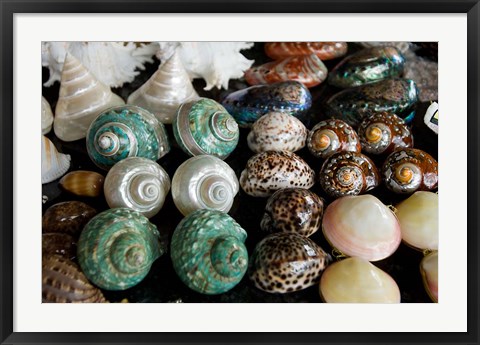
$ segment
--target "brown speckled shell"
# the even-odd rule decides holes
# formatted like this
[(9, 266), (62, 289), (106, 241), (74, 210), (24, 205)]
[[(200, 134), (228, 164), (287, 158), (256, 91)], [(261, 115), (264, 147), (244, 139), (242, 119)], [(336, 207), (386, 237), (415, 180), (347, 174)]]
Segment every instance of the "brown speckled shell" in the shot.
[(438, 185), (438, 163), (431, 155), (419, 149), (407, 148), (394, 151), (388, 156), (382, 168), (382, 174), (387, 188), (396, 193), (403, 194), (412, 193), (416, 191), (432, 191), (436, 189)]
[(287, 151), (267, 151), (255, 155), (248, 160), (246, 167), (242, 172), (239, 180), (242, 188), (246, 193), (252, 196), (266, 197), (271, 195), (277, 190), (289, 187), (311, 188), (315, 182), (315, 173), (302, 158), (295, 154)]
[(84, 274), (79, 270), (78, 266), (71, 261), (61, 256), (53, 255), (55, 256), (44, 256), (42, 259), (42, 302), (47, 303), (105, 303), (107, 302), (99, 289), (90, 284)]
[(385, 112), (381, 113), (373, 114), (365, 118), (361, 123), (358, 129), (358, 134), (363, 152), (370, 154), (388, 154), (397, 149), (413, 147), (413, 135), (403, 119), (392, 113)]
[(361, 153), (351, 152), (338, 152), (327, 159), (322, 166), (319, 176), (320, 183), (324, 191), (332, 197), (336, 198), (351, 195), (358, 195), (366, 192), (378, 186), (380, 179), (379, 173), (375, 165), (371, 159)]
[(61, 233), (43, 233), (42, 236), (42, 255), (45, 256), (56, 255), (60, 255), (72, 260), (76, 257), (76, 253), (77, 249), (76, 247), (76, 243), (73, 237), (67, 234)]
[(65, 202), (57, 203), (48, 208), (42, 218), (42, 233), (65, 233), (70, 235), (77, 239), (87, 222), (97, 214), (95, 209), (82, 202), (76, 201), (67, 201)]
[(321, 273), (327, 266), (332, 258), (319, 246), (311, 240), (302, 236), (291, 233), (276, 233), (268, 236), (258, 243), (255, 248), (250, 260), (249, 276), (257, 288), (272, 293), (284, 293), (301, 290), (318, 283), (320, 278)]
[(310, 152), (313, 156), (325, 159), (337, 152), (343, 151), (358, 152), (362, 151), (359, 139), (354, 129), (344, 121), (336, 119), (322, 121), (316, 124), (309, 133), (307, 140), (307, 146)]
[(346, 54), (348, 47), (346, 42), (267, 42), (264, 47), (266, 55), (275, 60), (281, 59), (292, 56), (315, 54), (322, 60), (328, 60), (338, 58)]
[(314, 233), (320, 228), (324, 210), (324, 200), (314, 193), (309, 190), (301, 188), (285, 188), (277, 191), (268, 199), (264, 215), (260, 225), (263, 230), (269, 232), (292, 232), (303, 236), (308, 237)]
[(104, 176), (96, 172), (79, 170), (80, 171), (73, 171), (67, 174), (60, 179), (59, 184), (63, 189), (75, 195), (81, 196), (92, 197), (97, 197), (103, 192)]

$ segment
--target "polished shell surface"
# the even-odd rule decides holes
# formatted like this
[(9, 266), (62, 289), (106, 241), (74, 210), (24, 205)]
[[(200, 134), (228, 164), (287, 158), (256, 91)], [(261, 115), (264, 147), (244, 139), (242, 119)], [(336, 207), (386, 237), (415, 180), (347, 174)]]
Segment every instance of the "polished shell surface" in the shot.
[(433, 302), (438, 302), (438, 252), (434, 251), (423, 258), (420, 264), (420, 270), (424, 284), (426, 290)]

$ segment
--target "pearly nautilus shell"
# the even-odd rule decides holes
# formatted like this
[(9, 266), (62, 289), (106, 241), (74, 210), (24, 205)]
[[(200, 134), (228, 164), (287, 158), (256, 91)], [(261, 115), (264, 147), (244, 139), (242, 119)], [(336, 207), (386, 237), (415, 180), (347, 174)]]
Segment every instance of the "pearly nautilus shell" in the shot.
[(160, 65), (158, 69), (150, 78), (147, 82), (129, 96), (127, 103), (142, 107), (152, 112), (160, 122), (167, 124), (171, 124), (176, 114), (177, 108), (183, 103), (199, 97), (193, 87), (188, 74), (180, 58), (179, 54), (176, 51), (171, 57)]
[(59, 153), (54, 145), (47, 137), (43, 136), (42, 139), (41, 148), (42, 170), (41, 168), (42, 176), (42, 184), (48, 183), (53, 181), (59, 178), (65, 174), (70, 167), (70, 162), (71, 158), (70, 155)]
[(55, 110), (54, 131), (57, 137), (64, 141), (72, 141), (84, 138), (90, 125), (97, 116), (103, 111), (111, 107), (126, 104), (121, 98), (112, 92), (108, 86), (99, 81), (72, 55), (67, 53), (64, 64), (61, 79), (59, 95)]
[(51, 129), (53, 124), (54, 119), (52, 111), (50, 105), (46, 99), (42, 96), (41, 99), (41, 118), (42, 134), (44, 135), (50, 132)]
[(232, 206), (235, 196), (239, 190), (239, 183), (234, 171), (229, 165), (217, 157), (210, 155), (201, 155), (190, 158), (183, 163), (176, 170), (172, 180), (172, 195), (174, 203), (180, 212), (185, 216), (198, 209), (214, 209), (224, 212), (228, 212)]
[(104, 188), (104, 192), (107, 203), (111, 208), (122, 207), (127, 207), (139, 212), (148, 218), (150, 218), (157, 214), (163, 206), (166, 197), (170, 189), (170, 179), (166, 171), (158, 164), (154, 161), (140, 157), (129, 157), (115, 164), (109, 171), (105, 179)]

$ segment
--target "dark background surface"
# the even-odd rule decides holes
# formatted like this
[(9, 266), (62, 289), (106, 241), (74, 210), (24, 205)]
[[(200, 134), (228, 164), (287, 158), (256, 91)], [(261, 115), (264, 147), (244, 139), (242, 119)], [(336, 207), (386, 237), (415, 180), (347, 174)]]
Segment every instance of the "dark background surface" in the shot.
[[(137, 286), (121, 292), (104, 291), (106, 298), (112, 302), (118, 302), (126, 298), (130, 302), (307, 302), (321, 302), (317, 285), (298, 292), (283, 294), (269, 294), (258, 289), (250, 282), (247, 274), (237, 286), (224, 294), (213, 296), (202, 295), (191, 290), (182, 283), (174, 271), (168, 251), (154, 263), (148, 276)], [(396, 252), (389, 258), (372, 263), (391, 275), (400, 287), (402, 302), (432, 302), (424, 289), (419, 269), (422, 253), (408, 247), (402, 243)], [(247, 195), (241, 188), (229, 213), (248, 233), (246, 245), (250, 255), (255, 245), (266, 235), (260, 231), (260, 223), (267, 198), (255, 198)], [(97, 171), (105, 176), (106, 172), (99, 169), (88, 157), (84, 139), (73, 142), (63, 142), (56, 138), (52, 130), (47, 136), (55, 145), (59, 151), (71, 155), (72, 160), (69, 171), (82, 170)], [(438, 160), (438, 149), (437, 136), (423, 124), (423, 115), (430, 103), (419, 103), (412, 128), (416, 147), (425, 151)], [(42, 186), (43, 195), (47, 196), (48, 200), (43, 206), (43, 213), (50, 206), (62, 201), (75, 200), (83, 201), (100, 212), (109, 208), (103, 195), (97, 198), (84, 198), (73, 195), (61, 190), (57, 180)], [(170, 192), (161, 211), (149, 220), (160, 230), (164, 240), (168, 243), (175, 228), (184, 216), (175, 208)], [(313, 100), (306, 125), (309, 129), (324, 118), (322, 110), (324, 102), (338, 90), (324, 83), (311, 89)], [(239, 144), (233, 153), (225, 160), (232, 168), (238, 177), (253, 153), (247, 146), (246, 138), (249, 129), (241, 129)], [(179, 148), (174, 139), (171, 125), (166, 125), (172, 149), (167, 155), (161, 158), (158, 162), (172, 178), (177, 167), (189, 157)], [(219, 101), (228, 93), (249, 86), (242, 80), (230, 80), (229, 90), (219, 90), (215, 88), (210, 91), (204, 91), (205, 82), (201, 79), (195, 79), (194, 85), (199, 95)], [(146, 64), (146, 69), (140, 73), (133, 82), (112, 90), (124, 99), (146, 81), (158, 67), (159, 61), (155, 60), (154, 64)], [(391, 193), (382, 185), (370, 192), (388, 205), (394, 205), (408, 197)], [(256, 43), (254, 47), (241, 52), (249, 59), (255, 59), (255, 66), (271, 60), (263, 54), (263, 43)], [(435, 61), (437, 57), (435, 44), (417, 44), (416, 54)], [(313, 157), (306, 148), (296, 152), (318, 173), (323, 161)], [(42, 89), (42, 93), (54, 109), (58, 96), (59, 84), (57, 81), (52, 87)], [(333, 251), (320, 231), (309, 237), (328, 252)], [(328, 205), (331, 201), (317, 183), (310, 189), (326, 200)], [(341, 59), (324, 62), (330, 71)], [(380, 169), (384, 158), (371, 157)], [(43, 68), (43, 83), (48, 79), (48, 70)], [(354, 44), (349, 44), (349, 53), (360, 48)]]

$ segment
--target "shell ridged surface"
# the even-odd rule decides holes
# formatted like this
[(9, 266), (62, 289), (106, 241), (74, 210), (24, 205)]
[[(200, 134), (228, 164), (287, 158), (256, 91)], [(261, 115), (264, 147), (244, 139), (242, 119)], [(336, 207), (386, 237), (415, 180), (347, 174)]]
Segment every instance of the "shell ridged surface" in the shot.
[(346, 54), (348, 47), (347, 42), (267, 42), (264, 47), (266, 55), (275, 60), (281, 59), (293, 56), (314, 54), (322, 60), (328, 60), (338, 58)]
[(91, 219), (82, 232), (77, 245), (77, 257), (82, 270), (89, 280), (97, 286), (106, 290), (124, 290), (134, 286), (144, 279), (148, 273), (153, 262), (164, 253), (160, 245), (159, 238), (160, 234), (155, 226), (145, 217), (138, 212), (127, 208), (116, 208), (104, 211)]
[(64, 141), (72, 141), (84, 138), (90, 125), (101, 112), (111, 107), (126, 104), (123, 100), (111, 91), (109, 87), (99, 81), (72, 55), (67, 53), (64, 64), (61, 79), (59, 95), (55, 110), (54, 131), (57, 137)]
[(231, 115), (233, 116), (240, 126), (245, 127), (251, 126), (254, 122), (262, 116), (270, 112), (283, 112), (299, 118), (301, 120), (312, 104), (312, 97), (310, 91), (302, 83), (294, 81), (288, 81), (267, 85), (257, 85), (236, 91), (228, 95), (223, 99), (222, 104)]
[(314, 233), (320, 228), (324, 210), (324, 200), (309, 190), (301, 188), (286, 188), (277, 191), (268, 199), (263, 217), (260, 224), (261, 229), (268, 232), (292, 232), (303, 236), (308, 237)]
[(247, 137), (247, 142), (250, 149), (256, 153), (267, 151), (287, 151), (294, 152), (299, 150), (305, 146), (308, 131), (301, 121), (294, 117), (288, 114), (280, 112), (270, 112), (260, 118), (254, 123), (250, 132)]
[(51, 182), (59, 178), (65, 174), (70, 167), (70, 163), (71, 159), (70, 155), (58, 152), (58, 151), (54, 145), (47, 137), (43, 136), (42, 138), (41, 151), (41, 155), (42, 163), (41, 172), (42, 176), (41, 179), (43, 184)]
[(316, 86), (323, 82), (327, 77), (328, 70), (322, 61), (314, 54), (306, 55), (287, 57), (287, 58), (266, 63), (260, 66), (253, 67), (245, 72), (245, 79), (250, 85), (265, 84), (270, 84), (285, 81), (296, 81), (300, 82), (309, 88)]
[(302, 290), (318, 283), (322, 272), (327, 266), (331, 259), (329, 255), (319, 246), (316, 243), (309, 239), (294, 233), (276, 233), (267, 236), (257, 244), (252, 254), (250, 264), (249, 275), (256, 287), (264, 291), (272, 293), (285, 293)]
[(50, 132), (51, 129), (53, 124), (54, 119), (52, 111), (50, 105), (46, 99), (42, 96), (41, 101), (41, 118), (42, 134), (44, 135)]
[(177, 52), (170, 58), (160, 65), (158, 69), (150, 78), (147, 82), (129, 96), (127, 103), (142, 107), (152, 112), (160, 122), (167, 124), (171, 124), (178, 108), (183, 103), (199, 97), (193, 87), (188, 74)]
[(366, 192), (378, 186), (380, 182), (380, 175), (375, 165), (371, 159), (361, 153), (340, 151), (330, 156), (323, 164), (319, 176), (319, 180), (322, 187), (325, 192), (332, 197), (336, 198), (349, 195), (358, 195)]
[(437, 303), (438, 301), (438, 252), (434, 251), (423, 258), (420, 264), (420, 270), (424, 284), (426, 290), (432, 300)]
[(163, 206), (166, 197), (170, 189), (170, 179), (167, 173), (160, 165), (153, 161), (142, 157), (129, 157), (115, 164), (109, 171), (105, 179), (104, 190), (105, 197), (110, 208), (123, 207), (127, 207), (139, 212), (148, 218), (150, 218), (157, 214)]
[(42, 218), (42, 233), (64, 233), (72, 236), (77, 239), (84, 226), (97, 214), (96, 210), (90, 206), (80, 201), (67, 201), (63, 202), (57, 203), (48, 208), (45, 212)]
[(361, 50), (345, 58), (329, 73), (328, 80), (329, 84), (342, 88), (347, 88), (359, 86), (392, 77), (398, 77), (402, 75), (405, 63), (405, 59), (401, 53), (394, 47), (374, 47)]
[(91, 125), (87, 134), (87, 151), (92, 161), (99, 167), (105, 170), (109, 170), (114, 164), (128, 157), (144, 157), (155, 161), (167, 154), (170, 150), (170, 146), (164, 125), (157, 120), (154, 115), (142, 108), (135, 106), (128, 105), (111, 108), (100, 114)]
[(325, 236), (331, 245), (345, 255), (359, 257), (369, 261), (377, 261), (388, 257), (394, 253), (400, 244), (401, 240), (401, 234), (400, 225), (394, 213), (378, 199), (371, 195), (368, 194), (359, 196), (348, 196), (340, 198), (328, 205), (325, 211), (322, 224), (322, 229)]
[(174, 232), (171, 243), (171, 257), (175, 271), (184, 284), (198, 292), (211, 295), (225, 292), (231, 289), (240, 282), (246, 272), (248, 265), (248, 253), (244, 244), (247, 234), (233, 218), (221, 211), (204, 209), (192, 212), (180, 222)]
[(344, 121), (336, 119), (332, 119), (330, 120), (325, 120), (318, 123), (312, 128), (307, 137), (307, 146), (311, 154), (317, 157), (325, 159), (333, 154), (341, 151), (360, 152), (361, 148), (358, 136), (354, 129)]
[(323, 300), (328, 303), (400, 303), (401, 299), (400, 291), (398, 285), (390, 275), (367, 261), (357, 257), (351, 257), (332, 264), (323, 273), (320, 282), (320, 294)]
[(201, 155), (190, 158), (183, 163), (176, 170), (172, 180), (172, 194), (173, 200), (178, 210), (185, 216), (198, 209), (214, 209), (224, 212), (228, 212), (232, 206), (235, 196), (239, 190), (239, 183), (234, 171), (229, 165), (217, 157), (209, 155)]
[(265, 197), (269, 196), (279, 189), (291, 187), (311, 188), (315, 182), (315, 173), (302, 158), (292, 152), (286, 151), (267, 151), (255, 155), (248, 160), (246, 167), (242, 172), (239, 180), (242, 188), (246, 193), (252, 196)]
[(173, 122), (173, 130), (175, 138), (177, 142), (184, 152), (191, 156), (203, 155), (207, 154), (216, 156), (222, 159), (227, 158), (237, 145), (239, 140), (239, 131), (238, 124), (222, 105), (211, 99), (205, 98), (198, 99), (184, 103), (178, 108), (176, 117)]
[(104, 180), (104, 176), (96, 172), (90, 171), (79, 170), (68, 173), (60, 179), (59, 184), (63, 189), (69, 192), (78, 196), (97, 197), (101, 194), (103, 190)]
[(430, 191), (436, 189), (438, 185), (438, 164), (436, 160), (426, 152), (418, 149), (408, 148), (397, 150), (390, 154), (387, 158), (382, 168), (382, 173), (385, 184), (387, 188), (396, 193), (403, 194), (412, 193), (416, 191)]
[(67, 259), (57, 255), (47, 256), (42, 258), (42, 303), (107, 303), (101, 291), (90, 283), (75, 263)]

